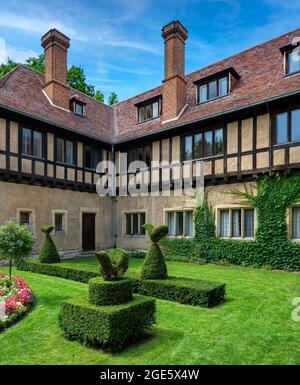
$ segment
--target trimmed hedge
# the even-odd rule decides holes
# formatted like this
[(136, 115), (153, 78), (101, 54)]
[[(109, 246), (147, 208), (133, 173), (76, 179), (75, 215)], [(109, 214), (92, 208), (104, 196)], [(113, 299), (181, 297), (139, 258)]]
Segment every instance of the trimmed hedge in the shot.
[(87, 302), (87, 300), (79, 299), (73, 299), (62, 302), (59, 317), (59, 324), (63, 331), (66, 337), (72, 340), (78, 340), (85, 344), (97, 346), (115, 351), (122, 349), (127, 342), (131, 342), (142, 336), (147, 328), (148, 330), (155, 321), (155, 300), (153, 299), (140, 296), (134, 296), (132, 301), (124, 304), (109, 306), (96, 306)]
[(85, 270), (76, 269), (63, 266), (63, 263), (47, 264), (42, 263), (37, 259), (24, 259), (18, 261), (16, 265), (17, 269), (23, 271), (27, 271), (42, 274), (63, 278), (71, 280), (78, 281), (83, 283), (87, 283), (91, 278), (98, 277), (99, 273), (91, 271)]
[(115, 281), (104, 281), (102, 277), (96, 277), (89, 280), (89, 303), (100, 306), (107, 305), (113, 305), (125, 303), (132, 299), (132, 281), (128, 278), (123, 278), (119, 280)]
[(225, 284), (221, 284), (213, 282), (201, 280), (197, 280), (177, 277), (168, 277), (167, 279), (159, 280), (145, 280), (132, 277), (133, 285), (133, 292), (148, 296), (154, 297), (160, 299), (173, 301), (185, 304), (207, 307), (213, 307), (223, 302), (225, 298)]
[[(127, 274), (132, 281), (132, 289), (134, 293), (151, 296), (162, 299), (179, 302), (185, 304), (196, 305), (210, 307), (214, 306), (224, 301), (225, 295), (225, 284), (221, 284), (208, 281), (172, 277), (162, 280), (144, 280), (133, 274)], [(71, 268), (62, 267), (62, 264), (56, 265), (48, 265), (42, 264), (35, 260), (28, 259), (20, 262), (17, 266), (19, 270), (29, 271), (49, 275), (60, 277), (85, 283), (88, 283), (91, 278), (99, 277), (99, 273)]]
[(40, 230), (46, 234), (44, 235), (46, 235), (41, 248), (39, 252), (39, 258), (42, 263), (51, 263), (60, 262), (60, 257), (58, 251), (54, 242), (51, 236), (52, 235), (50, 235), (54, 228), (53, 226), (43, 226)]

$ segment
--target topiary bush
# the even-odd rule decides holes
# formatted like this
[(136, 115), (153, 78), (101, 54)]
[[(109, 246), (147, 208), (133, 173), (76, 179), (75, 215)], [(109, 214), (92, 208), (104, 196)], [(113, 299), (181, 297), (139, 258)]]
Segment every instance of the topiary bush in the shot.
[(50, 235), (54, 228), (53, 226), (43, 226), (41, 229), (42, 232), (46, 234), (46, 237), (41, 248), (39, 252), (39, 259), (41, 263), (51, 263), (60, 262), (60, 257), (58, 251), (54, 242), (51, 236), (52, 235)]
[(97, 346), (114, 351), (122, 349), (127, 342), (132, 342), (141, 337), (145, 332), (145, 330), (149, 329), (155, 321), (155, 299), (135, 295), (133, 300), (123, 304), (106, 306), (98, 306), (91, 304), (85, 299), (73, 299), (62, 302), (59, 315), (59, 324), (63, 331), (66, 337), (72, 340), (78, 340), (82, 343)]
[(117, 280), (124, 276), (128, 268), (129, 261), (128, 254), (122, 249), (113, 249), (108, 252), (103, 251), (97, 252), (95, 254), (100, 266), (100, 273), (105, 281), (110, 281)]
[(166, 279), (168, 276), (167, 271), (167, 267), (162, 252), (158, 243), (161, 240), (168, 234), (168, 226), (162, 225), (156, 228), (151, 224), (145, 224), (143, 226), (149, 235), (152, 243), (146, 256), (142, 267), (141, 274), (141, 279)]
[(118, 304), (125, 303), (132, 300), (132, 282), (130, 278), (122, 278), (116, 281), (104, 281), (102, 277), (98, 277), (90, 280), (89, 283), (89, 303), (100, 306), (107, 305), (113, 305)]

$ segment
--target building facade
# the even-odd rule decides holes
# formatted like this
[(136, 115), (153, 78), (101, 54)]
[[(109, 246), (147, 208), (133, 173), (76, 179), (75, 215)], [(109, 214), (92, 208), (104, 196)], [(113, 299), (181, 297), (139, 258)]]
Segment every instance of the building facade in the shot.
[[(300, 28), (189, 74), (185, 74), (185, 46), (187, 31), (177, 20), (163, 27), (162, 34), (165, 49), (164, 76), (162, 85), (109, 107), (67, 86), (67, 53), (70, 43), (69, 38), (53, 28), (41, 38), (45, 53), (45, 76), (21, 64), (0, 80), (0, 223), (12, 219), (30, 226), (35, 234), (37, 250), (42, 239), (41, 226), (47, 224), (55, 225), (54, 237), (59, 250), (71, 254), (111, 247), (115, 245), (130, 249), (145, 249), (149, 243), (141, 224), (148, 222), (155, 224), (168, 223), (170, 237), (191, 237), (193, 233), (193, 210), (196, 205), (195, 196), (177, 196), (173, 187), (177, 179), (176, 171), (159, 166), (150, 168), (151, 162), (185, 163), (200, 160), (204, 162), (205, 187), (210, 204), (215, 208), (217, 235), (225, 238), (252, 239), (255, 233), (256, 217), (254, 208), (245, 206), (229, 192), (234, 189), (255, 189), (258, 176), (280, 170), (287, 175), (300, 166)], [(123, 196), (120, 192), (123, 165), (120, 153), (127, 155), (127, 165), (136, 160), (144, 161), (149, 179), (157, 186), (157, 196)], [(96, 185), (104, 170), (95, 169), (99, 162), (112, 160), (116, 165), (116, 197), (100, 197), (96, 191)], [(297, 240), (300, 236), (300, 208), (296, 206), (290, 209), (288, 219), (290, 237)], [(126, 181), (127, 185), (135, 184), (139, 171), (130, 173)], [(170, 195), (161, 194), (162, 184), (170, 182), (171, 190)], [(199, 171), (195, 165), (192, 172), (195, 180)]]

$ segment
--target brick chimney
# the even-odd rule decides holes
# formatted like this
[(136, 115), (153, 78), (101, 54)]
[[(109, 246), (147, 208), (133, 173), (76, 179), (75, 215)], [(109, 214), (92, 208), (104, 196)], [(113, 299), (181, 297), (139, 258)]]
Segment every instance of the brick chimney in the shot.
[(184, 78), (185, 74), (184, 64), (185, 60), (185, 41), (187, 38), (187, 31), (179, 21), (173, 21), (162, 28), (162, 36), (165, 41), (165, 48), (164, 69), (163, 92), (162, 120), (163, 122), (176, 119), (185, 106), (186, 104), (186, 82)]
[(69, 89), (67, 86), (67, 50), (70, 45), (70, 39), (56, 29), (50, 29), (41, 39), (41, 44), (45, 51), (45, 84), (43, 89), (52, 103), (56, 106), (69, 110), (70, 109), (69, 94)]

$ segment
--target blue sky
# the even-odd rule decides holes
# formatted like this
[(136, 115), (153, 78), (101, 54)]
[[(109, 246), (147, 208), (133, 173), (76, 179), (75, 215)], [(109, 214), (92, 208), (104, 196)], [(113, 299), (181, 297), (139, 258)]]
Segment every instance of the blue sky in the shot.
[(0, 63), (8, 57), (21, 61), (30, 56), (41, 53), (40, 36), (50, 28), (55, 26), (71, 38), (71, 47), (69, 51), (68, 64), (83, 65), (88, 81), (94, 84), (107, 95), (112, 91), (116, 91), (121, 100), (158, 85), (163, 77), (163, 41), (161, 37), (161, 27), (174, 19), (179, 19), (189, 32), (189, 37), (186, 43), (186, 72), (190, 72), (259, 43), (300, 26), (300, 0), (254, 0), (250, 1), (232, 0), (112, 0), (92, 1), (62, 0), (40, 1), (0, 0)]

